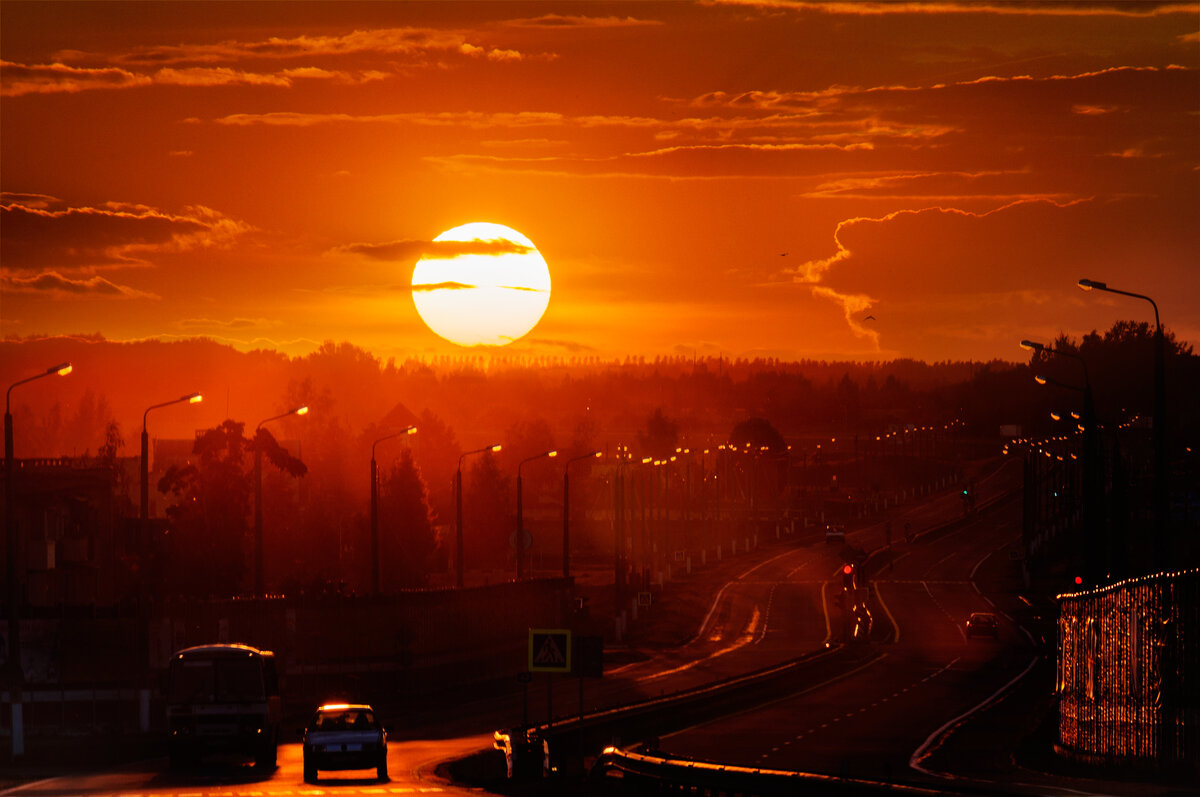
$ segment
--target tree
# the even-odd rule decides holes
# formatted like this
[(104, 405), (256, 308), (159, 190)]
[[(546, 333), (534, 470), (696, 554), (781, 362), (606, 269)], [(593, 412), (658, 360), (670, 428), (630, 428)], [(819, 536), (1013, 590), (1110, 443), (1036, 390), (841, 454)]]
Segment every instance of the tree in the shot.
[(515, 512), (510, 478), (501, 473), (497, 460), (490, 451), (477, 458), (477, 462), (464, 476), (463, 501), (465, 557), (468, 568), (487, 567), (503, 567), (511, 550), (508, 540), (515, 529)]
[(390, 588), (420, 587), (426, 584), (430, 564), (437, 547), (432, 512), (428, 502), (428, 490), (409, 448), (405, 448), (384, 475), (379, 488), (379, 519), (382, 579), (385, 591)]
[(265, 462), (298, 477), (308, 472), (305, 464), (280, 447), (268, 430), (259, 429), (251, 441), (243, 436), (244, 424), (227, 419), (222, 424), (199, 435), (192, 449), (199, 461), (182, 466), (172, 466), (159, 482), (158, 490), (178, 499), (166, 512), (169, 520), (170, 583), (179, 594), (231, 596), (240, 591), (250, 555), (250, 525), (248, 521), (253, 487), (252, 453), (260, 450)]
[(730, 433), (729, 440), (736, 447), (744, 447), (748, 442), (753, 450), (758, 450), (765, 446), (769, 448), (775, 454), (785, 452), (787, 448), (785, 440), (778, 430), (766, 419), (754, 417), (742, 421), (735, 425)]
[(639, 444), (642, 452), (657, 459), (665, 459), (674, 454), (678, 439), (679, 432), (677, 424), (665, 416), (661, 407), (655, 409), (654, 413), (648, 418), (645, 430), (638, 433)]

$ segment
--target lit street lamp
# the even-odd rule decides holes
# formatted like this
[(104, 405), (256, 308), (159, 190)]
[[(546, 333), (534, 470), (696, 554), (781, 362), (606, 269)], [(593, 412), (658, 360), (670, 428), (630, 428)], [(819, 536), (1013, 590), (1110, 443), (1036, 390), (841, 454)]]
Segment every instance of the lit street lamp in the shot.
[(456, 563), (457, 567), (456, 584), (459, 589), (464, 588), (464, 571), (463, 512), (462, 502), (463, 498), (462, 467), (463, 460), (469, 455), (486, 452), (499, 452), (503, 447), (499, 444), (493, 444), (482, 448), (466, 452), (459, 457), (455, 480), (456, 520)]
[(557, 450), (550, 450), (525, 459), (518, 463), (517, 488), (517, 525), (515, 541), (517, 570), (516, 577), (518, 581), (522, 580), (524, 573), (524, 541), (523, 518), (523, 496), (521, 467), (528, 462), (542, 458), (552, 458), (557, 456)]
[(378, 443), (405, 435), (410, 435), (417, 432), (417, 427), (411, 425), (400, 431), (380, 438), (373, 442), (370, 464), (370, 496), (372, 565), (372, 585), (374, 594), (379, 594), (381, 590), (381, 576), (380, 543), (378, 523), (378, 484), (377, 465), (375, 453)]
[(1149, 296), (1108, 287), (1105, 282), (1085, 278), (1078, 281), (1077, 286), (1086, 291), (1099, 290), (1145, 300), (1154, 308), (1155, 326), (1153, 432), (1154, 464), (1154, 559), (1155, 569), (1161, 572), (1166, 567), (1168, 554), (1167, 545), (1167, 519), (1169, 508), (1168, 478), (1169, 474), (1166, 433), (1165, 342), (1157, 304)]
[(255, 476), (255, 534), (254, 545), (255, 559), (254, 582), (254, 596), (259, 597), (265, 596), (264, 577), (264, 544), (262, 510), (262, 452), (257, 440), (258, 432), (266, 423), (293, 415), (306, 415), (310, 409), (306, 406), (301, 406), (259, 422), (255, 431), (255, 458), (254, 462)]
[(201, 393), (191, 393), (176, 399), (151, 406), (146, 409), (143, 416), (143, 428), (141, 432), (140, 491), (140, 509), (139, 518), (144, 532), (145, 525), (148, 520), (148, 473), (149, 441), (147, 427), (147, 418), (149, 411), (179, 403), (199, 403), (203, 400)]
[(1083, 431), (1082, 452), (1082, 522), (1084, 535), (1085, 569), (1091, 586), (1097, 586), (1102, 576), (1111, 575), (1112, 568), (1118, 561), (1119, 553), (1114, 550), (1106, 530), (1103, 510), (1104, 498), (1104, 482), (1098, 420), (1096, 416), (1090, 379), (1085, 358), (1077, 353), (1048, 346), (1028, 340), (1022, 340), (1020, 345), (1025, 349), (1071, 358), (1079, 361), (1083, 369), (1084, 385), (1083, 389), (1035, 375), (1035, 380), (1040, 384), (1053, 384), (1060, 387), (1083, 392), (1083, 411), (1080, 427)]
[[(64, 376), (72, 372), (72, 364), (68, 362), (53, 366), (38, 374), (15, 382), (7, 389), (4, 422), (6, 562), (6, 580), (8, 587), (6, 594), (8, 632), (7, 669), (12, 687), (19, 686), (23, 679), (20, 661), (20, 637), (18, 604), (20, 597), (17, 566), (19, 542), (15, 514), (15, 471), (13, 421), (10, 409), (11, 392), (17, 386), (54, 374)], [(17, 749), (16, 735), (14, 734), (14, 756), (24, 752)]]
[(568, 460), (564, 466), (563, 489), (563, 579), (570, 578), (570, 554), (569, 519), (570, 515), (569, 508), (569, 466), (573, 463), (585, 459), (602, 457), (602, 451), (596, 450), (591, 452)]

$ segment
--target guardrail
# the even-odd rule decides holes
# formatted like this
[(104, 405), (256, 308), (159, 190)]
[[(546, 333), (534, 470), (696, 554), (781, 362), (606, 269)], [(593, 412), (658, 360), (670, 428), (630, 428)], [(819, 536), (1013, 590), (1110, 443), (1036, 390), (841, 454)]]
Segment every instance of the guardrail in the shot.
[(509, 776), (516, 778), (539, 771), (545, 774), (568, 771), (582, 771), (583, 759), (606, 747), (643, 741), (701, 721), (792, 694), (816, 682), (832, 678), (861, 666), (880, 654), (865, 646), (839, 644), (772, 667), (665, 696), (547, 724), (495, 731), (494, 748), (505, 752)]
[(607, 777), (613, 773), (660, 791), (678, 791), (711, 795), (739, 795), (743, 797), (792, 797), (798, 794), (830, 795), (863, 794), (943, 795), (949, 792), (941, 785), (936, 789), (811, 773), (743, 767), (668, 756), (657, 751), (631, 752), (608, 746), (597, 760), (592, 770), (593, 777)]

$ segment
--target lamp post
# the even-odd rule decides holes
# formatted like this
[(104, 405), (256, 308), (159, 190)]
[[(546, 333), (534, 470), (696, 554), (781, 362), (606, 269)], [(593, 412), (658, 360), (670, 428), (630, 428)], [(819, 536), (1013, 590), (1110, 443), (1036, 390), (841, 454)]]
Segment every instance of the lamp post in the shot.
[(1160, 572), (1166, 567), (1168, 555), (1167, 534), (1167, 520), (1169, 509), (1169, 491), (1168, 487), (1169, 469), (1166, 434), (1165, 340), (1156, 301), (1145, 295), (1111, 288), (1104, 282), (1085, 278), (1079, 280), (1077, 284), (1082, 290), (1089, 291), (1094, 289), (1145, 300), (1151, 304), (1155, 314), (1154, 391), (1153, 418), (1154, 481), (1153, 503), (1154, 507), (1154, 568)]
[(482, 448), (466, 452), (459, 457), (455, 480), (456, 522), (456, 586), (461, 590), (464, 586), (464, 571), (463, 511), (462, 504), (463, 496), (462, 473), (462, 462), (469, 455), (486, 452), (499, 452), (503, 447), (499, 444), (493, 444)]
[(255, 557), (254, 578), (254, 596), (261, 597), (265, 596), (264, 577), (264, 543), (262, 509), (262, 451), (257, 439), (259, 431), (263, 425), (272, 421), (293, 415), (306, 415), (310, 409), (306, 406), (300, 406), (278, 415), (265, 419), (257, 424), (255, 432), (254, 470), (255, 474), (255, 527), (254, 550)]
[(525, 459), (519, 462), (517, 480), (517, 525), (515, 541), (516, 557), (516, 578), (519, 582), (524, 576), (524, 540), (523, 517), (523, 494), (521, 470), (522, 466), (528, 462), (542, 458), (552, 458), (558, 455), (556, 450), (549, 450)]
[[(20, 596), (17, 565), (19, 542), (15, 513), (15, 471), (13, 423), (10, 407), (11, 392), (17, 386), (54, 374), (64, 376), (72, 372), (72, 363), (66, 362), (51, 367), (33, 376), (18, 381), (9, 386), (6, 393), (6, 406), (4, 418), (5, 490), (6, 581), (8, 586), (6, 594), (8, 633), (7, 670), (14, 687), (24, 681), (20, 663), (20, 643), (18, 603)], [(16, 737), (14, 734), (14, 754), (21, 754), (16, 748)]]
[(410, 425), (401, 431), (385, 436), (374, 441), (372, 447), (370, 465), (370, 512), (372, 563), (372, 586), (374, 594), (379, 594), (381, 590), (381, 573), (380, 544), (378, 521), (378, 484), (377, 465), (375, 453), (377, 444), (404, 435), (410, 435), (416, 433), (418, 427)]
[(563, 481), (563, 579), (570, 577), (569, 498), (569, 466), (573, 463), (581, 460), (600, 457), (603, 452), (596, 450), (570, 459), (565, 463)]
[(179, 403), (199, 403), (204, 399), (200, 393), (191, 393), (173, 400), (153, 405), (146, 409), (143, 416), (143, 427), (141, 433), (140, 486), (140, 510), (139, 517), (143, 530), (148, 520), (148, 473), (149, 441), (147, 427), (147, 418), (149, 411)]

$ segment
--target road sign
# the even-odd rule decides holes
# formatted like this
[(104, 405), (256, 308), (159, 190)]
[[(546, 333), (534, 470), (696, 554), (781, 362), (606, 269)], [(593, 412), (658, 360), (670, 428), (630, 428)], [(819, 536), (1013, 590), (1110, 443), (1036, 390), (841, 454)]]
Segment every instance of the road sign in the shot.
[(571, 631), (567, 629), (534, 629), (529, 629), (528, 670), (532, 672), (567, 673), (571, 671)]
[(642, 591), (638, 593), (638, 606), (643, 608), (651, 606), (652, 593), (648, 591)]

